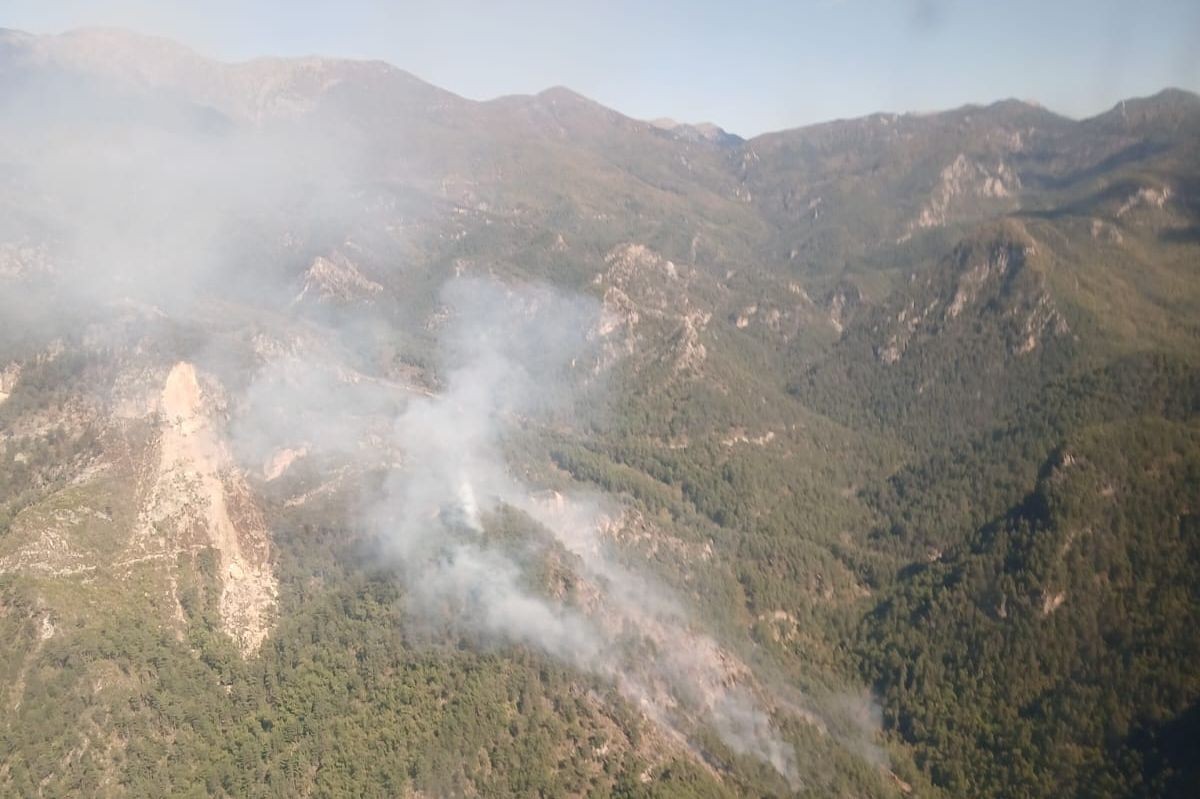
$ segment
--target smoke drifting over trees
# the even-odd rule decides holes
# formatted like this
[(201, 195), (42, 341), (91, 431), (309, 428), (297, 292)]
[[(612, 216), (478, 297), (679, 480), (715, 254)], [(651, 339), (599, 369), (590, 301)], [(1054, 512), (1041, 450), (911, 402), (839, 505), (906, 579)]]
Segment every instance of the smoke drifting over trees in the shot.
[[(187, 95), (149, 87), (124, 71), (114, 83), (63, 69), (18, 71), (1, 106), (0, 149), (6, 169), (5, 201), (21, 201), (5, 221), (5, 237), (46, 252), (44, 275), (22, 260), (12, 286), (0, 296), (11, 337), (28, 340), (58, 335), (86, 336), (93, 346), (150, 346), (145, 325), (164, 323), (185, 329), (194, 358), (219, 387), (232, 448), (246, 471), (282, 471), (298, 456), (360, 475), (382, 473), (382, 490), (352, 511), (353, 521), (369, 532), (403, 584), (412, 624), (452, 631), (481, 647), (530, 646), (614, 685), (684, 747), (697, 725), (710, 725), (733, 751), (763, 759), (796, 785), (796, 759), (771, 722), (769, 708), (783, 707), (738, 658), (718, 644), (680, 600), (649, 573), (621, 566), (610, 532), (623, 524), (620, 503), (596, 494), (551, 493), (519, 480), (504, 443), (579, 407), (578, 392), (601, 393), (613, 361), (600, 353), (611, 330), (596, 299), (521, 280), (443, 275), (436, 320), (402, 319), (403, 306), (377, 296), (383, 286), (360, 275), (351, 258), (335, 255), (324, 273), (297, 275), (315, 254), (361, 247), (351, 239), (370, 240), (381, 202), (355, 133), (334, 114), (267, 114), (251, 121), (196, 104)], [(426, 331), (436, 362), (425, 374), (434, 391), (368, 373), (396, 324)], [(574, 589), (559, 593), (543, 579), (548, 567), (563, 572)], [(113, 325), (111, 313), (140, 318), (134, 327)], [(341, 305), (320, 301), (326, 289)], [(59, 65), (52, 50), (37, 57)]]

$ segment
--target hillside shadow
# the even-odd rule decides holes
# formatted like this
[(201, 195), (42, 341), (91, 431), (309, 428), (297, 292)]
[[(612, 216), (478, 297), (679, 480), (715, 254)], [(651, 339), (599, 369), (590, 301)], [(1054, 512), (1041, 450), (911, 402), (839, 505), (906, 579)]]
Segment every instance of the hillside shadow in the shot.
[(1166, 142), (1142, 141), (1124, 148), (1090, 166), (1060, 175), (1031, 171), (1022, 175), (1022, 180), (1027, 186), (1050, 191), (1064, 190), (1086, 183), (1130, 164), (1150, 159), (1170, 149), (1171, 145)]
[(1181, 244), (1200, 243), (1200, 225), (1193, 225), (1189, 226), (1165, 229), (1159, 235), (1160, 240), (1167, 243)]
[(1160, 775), (1168, 775), (1159, 785), (1163, 796), (1194, 797), (1200, 795), (1200, 702), (1193, 702), (1187, 709), (1170, 719), (1143, 727), (1130, 734), (1124, 741), (1125, 746), (1142, 754), (1142, 775), (1149, 781)]

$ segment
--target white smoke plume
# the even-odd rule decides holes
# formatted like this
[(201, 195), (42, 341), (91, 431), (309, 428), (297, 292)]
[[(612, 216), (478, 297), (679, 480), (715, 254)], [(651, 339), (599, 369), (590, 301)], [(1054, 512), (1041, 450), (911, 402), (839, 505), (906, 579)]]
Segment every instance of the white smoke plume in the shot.
[[(272, 459), (281, 449), (384, 474), (381, 497), (357, 509), (357, 520), (376, 536), (402, 579), (413, 620), (467, 637), (480, 646), (526, 645), (610, 682), (680, 744), (693, 746), (694, 731), (707, 726), (735, 753), (760, 758), (798, 785), (796, 757), (771, 716), (787, 703), (762, 687), (749, 667), (716, 640), (679, 598), (651, 574), (622, 565), (614, 538), (625, 512), (613, 499), (584, 491), (552, 496), (522, 481), (509, 453), (513, 441), (572, 412), (576, 389), (596, 378), (600, 309), (594, 300), (545, 287), (466, 278), (447, 280), (439, 299), (448, 313), (435, 334), (440, 355), (436, 380), (416, 386), (379, 367), (378, 350), (397, 332), (404, 281), (382, 286), (404, 268), (380, 258), (371, 277), (346, 271), (332, 258), (332, 276), (369, 289), (370, 299), (345, 312), (296, 300), (308, 287), (299, 276), (315, 255), (345, 246), (352, 235), (369, 236), (400, 218), (352, 131), (335, 112), (316, 116), (255, 116), (253, 123), (167, 91), (108, 85), (64, 68), (48, 77), (20, 62), (11, 91), (0, 98), (1, 245), (48, 252), (46, 275), (24, 262), (0, 291), (0, 334), (18, 337), (37, 327), (60, 329), (75, 309), (111, 308), (127, 301), (154, 308), (153, 318), (187, 322), (204, 332), (208, 367), (243, 380), (253, 359), (253, 379), (231, 387), (231, 440), (240, 462), (273, 478)], [(556, 559), (577, 578), (578, 592), (558, 593), (538, 581), (532, 564)], [(534, 532), (514, 539), (497, 534), (496, 518), (512, 511)], [(114, 322), (110, 347), (141, 348), (149, 324), (128, 335)], [(396, 169), (411, 167), (406, 152), (384, 160)], [(255, 339), (247, 359), (247, 330), (260, 330)], [(391, 142), (397, 132), (390, 128), (375, 139)], [(402, 250), (390, 231), (378, 236)]]
[[(592, 301), (565, 296), (545, 287), (507, 288), (493, 281), (450, 281), (442, 297), (452, 312), (443, 337), (447, 374), (444, 393), (411, 400), (396, 420), (393, 433), (404, 462), (389, 475), (384, 500), (370, 513), (370, 522), (399, 563), (416, 613), (451, 623), (482, 641), (530, 645), (581, 669), (610, 678), (652, 718), (683, 741), (685, 721), (709, 723), (734, 752), (760, 757), (795, 784), (797, 777), (794, 754), (775, 729), (763, 704), (756, 696), (750, 671), (696, 626), (681, 603), (646, 573), (636, 573), (619, 564), (602, 530), (618, 522), (619, 510), (601, 498), (556, 495), (548, 501), (514, 477), (501, 443), (523, 421), (563, 406), (572, 380), (590, 367), (587, 337), (597, 328), (598, 310)], [(522, 573), (521, 554), (490, 537), (484, 519), (503, 506), (523, 511), (552, 535), (554, 544), (571, 554), (580, 578), (593, 589), (586, 607), (571, 605), (530, 584)], [(639, 655), (649, 645), (655, 656)]]
[[(233, 423), (235, 445), (245, 461), (258, 464), (278, 449), (303, 445), (306, 454), (350, 461), (386, 472), (381, 497), (361, 510), (361, 519), (405, 583), (407, 605), (414, 624), (460, 635), (482, 646), (525, 645), (611, 682), (672, 739), (687, 748), (694, 730), (708, 725), (734, 753), (760, 758), (798, 786), (795, 754), (771, 721), (768, 696), (746, 665), (699, 626), (686, 605), (650, 573), (622, 565), (612, 534), (622, 523), (623, 509), (612, 499), (583, 489), (566, 495), (523, 483), (507, 454), (512, 440), (574, 413), (579, 392), (596, 390), (594, 365), (601, 354), (601, 311), (596, 301), (541, 285), (507, 285), (493, 279), (460, 278), (448, 280), (439, 296), (446, 315), (438, 332), (440, 389), (428, 393), (345, 370), (346, 355), (310, 340), (299, 343), (300, 351), (269, 356), (241, 397)], [(564, 560), (581, 590), (573, 597), (558, 596), (533, 578), (530, 563), (549, 557)], [(543, 534), (516, 541), (496, 535), (490, 523), (504, 508), (521, 514)], [(344, 328), (327, 339), (353, 338)]]

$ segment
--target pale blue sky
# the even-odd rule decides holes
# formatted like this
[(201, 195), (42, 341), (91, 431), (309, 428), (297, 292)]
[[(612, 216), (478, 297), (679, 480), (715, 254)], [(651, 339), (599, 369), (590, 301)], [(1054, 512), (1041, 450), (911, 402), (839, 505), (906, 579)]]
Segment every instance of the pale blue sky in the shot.
[(619, 0), (388, 2), (377, 0), (204, 0), (187, 3), (164, 0), (0, 0), (0, 26), (51, 33), (85, 25), (109, 25), (169, 36), (219, 59), (243, 59), (259, 55), (319, 54), (384, 59), (446, 89), (476, 99), (565, 85), (634, 117), (668, 116), (687, 121), (710, 120), (743, 135), (876, 111), (931, 110), (1010, 97), (1034, 100), (1070, 116), (1085, 116), (1110, 107), (1121, 98), (1152, 93), (1169, 85), (1200, 91), (1200, 0), (794, 0), (785, 3), (756, 0)]

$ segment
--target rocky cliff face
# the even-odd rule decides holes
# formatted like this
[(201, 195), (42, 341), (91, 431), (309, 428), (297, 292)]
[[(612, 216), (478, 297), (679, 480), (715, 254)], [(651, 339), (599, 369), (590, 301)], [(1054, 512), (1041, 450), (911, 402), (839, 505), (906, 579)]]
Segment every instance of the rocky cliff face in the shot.
[(891, 309), (895, 316), (875, 323), (875, 355), (883, 364), (896, 364), (913, 343), (953, 334), (957, 327), (979, 324), (980, 316), (993, 317), (1005, 333), (1011, 355), (1024, 355), (1033, 351), (1046, 336), (1066, 336), (1071, 329), (1051, 295), (1044, 276), (1037, 268), (1038, 248), (1022, 225), (1012, 223), (978, 239), (964, 243), (939, 267), (911, 277), (909, 287), (895, 297), (904, 301)]

